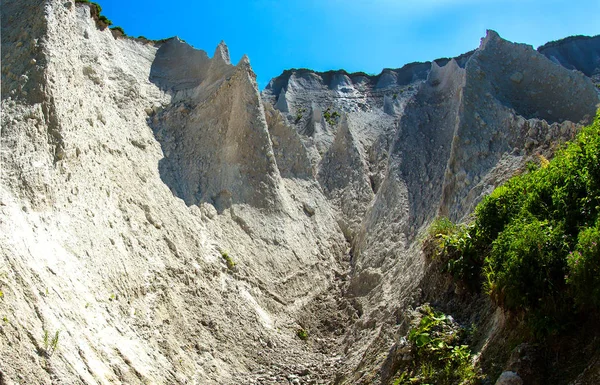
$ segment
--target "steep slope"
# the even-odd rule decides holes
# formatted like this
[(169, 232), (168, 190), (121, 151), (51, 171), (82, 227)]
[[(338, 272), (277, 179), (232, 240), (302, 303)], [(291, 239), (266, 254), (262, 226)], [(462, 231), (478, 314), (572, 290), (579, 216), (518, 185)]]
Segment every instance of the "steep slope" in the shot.
[[(98, 31), (87, 7), (69, 1), (3, 1), (2, 10), (2, 177), (0, 187), (0, 249), (1, 379), (1, 383), (238, 383), (274, 361), (286, 366), (301, 362), (321, 366), (326, 359), (296, 338), (300, 308), (330, 286), (347, 246), (325, 199), (312, 181), (283, 179), (277, 169), (259, 95), (247, 59), (234, 67), (228, 63), (225, 45), (220, 45), (213, 59), (175, 39), (156, 46), (127, 39), (115, 39), (109, 30)], [(221, 255), (225, 251), (236, 265), (230, 270)], [(52, 337), (57, 336), (57, 349), (52, 346)], [(310, 375), (319, 379), (318, 369)]]

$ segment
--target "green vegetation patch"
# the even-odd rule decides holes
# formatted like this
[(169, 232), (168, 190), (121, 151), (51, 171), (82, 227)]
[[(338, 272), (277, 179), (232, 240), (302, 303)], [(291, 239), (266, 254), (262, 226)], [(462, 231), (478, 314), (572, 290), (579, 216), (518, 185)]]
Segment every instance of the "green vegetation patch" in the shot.
[(477, 291), (481, 283), (480, 275), (483, 262), (480, 257), (481, 253), (477, 245), (472, 242), (473, 239), (471, 235), (474, 230), (474, 226), (465, 224), (455, 224), (445, 217), (440, 217), (435, 220), (429, 228), (426, 240), (427, 254), (439, 260), (443, 266), (443, 271), (448, 272), (462, 284), (473, 291)]
[(305, 108), (301, 107), (300, 107), (297, 111), (295, 119), (295, 123), (299, 123), (303, 116), (303, 114), (306, 110)]
[(308, 331), (302, 328), (296, 331), (296, 334), (298, 338), (304, 341), (308, 339)]
[(466, 385), (479, 384), (483, 378), (473, 363), (474, 358), (469, 347), (466, 343), (470, 332), (456, 323), (451, 317), (433, 309), (426, 304), (417, 309), (418, 315), (409, 332), (408, 337), (410, 360), (401, 360), (400, 368), (396, 372), (392, 383), (396, 385), (429, 384), (448, 385), (461, 384)]
[(523, 314), (536, 335), (548, 335), (568, 326), (578, 316), (597, 313), (600, 308), (600, 201), (600, 113), (593, 124), (583, 129), (575, 140), (560, 149), (552, 162), (539, 156), (539, 164), (528, 164), (528, 172), (514, 177), (496, 189), (476, 207), (474, 221), (465, 225), (453, 225), (443, 218), (433, 222), (427, 242), (434, 243), (432, 255), (444, 263), (447, 271), (457, 279), (490, 295), (497, 305), (516, 314)]
[(221, 255), (225, 262), (228, 269), (232, 271), (233, 270), (235, 269), (236, 264), (226, 251), (221, 251)]
[(58, 348), (60, 331), (58, 329), (51, 338), (48, 330), (44, 329), (44, 333), (42, 339), (43, 351), (47, 357), (51, 357), (55, 353)]
[(113, 24), (113, 22), (105, 16), (104, 15), (100, 15), (99, 17), (98, 15), (98, 20), (103, 23), (107, 26), (109, 26)]
[(340, 117), (340, 114), (336, 111), (331, 112), (331, 107), (328, 107), (323, 114), (323, 116), (327, 123), (332, 126), (336, 124), (337, 124), (338, 121)]
[(80, 3), (85, 4), (89, 4), (92, 8), (92, 12), (93, 14), (94, 10), (97, 15), (101, 15), (100, 14), (102, 10), (102, 7), (98, 4), (94, 2), (92, 2), (88, 0), (75, 0), (76, 5), (77, 4)]

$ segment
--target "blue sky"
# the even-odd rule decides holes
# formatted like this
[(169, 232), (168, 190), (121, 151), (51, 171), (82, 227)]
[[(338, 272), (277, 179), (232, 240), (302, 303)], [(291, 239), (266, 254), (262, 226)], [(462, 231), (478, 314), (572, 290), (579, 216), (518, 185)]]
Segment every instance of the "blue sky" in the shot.
[(350, 72), (359, 71), (378, 73), (384, 68), (396, 68), (410, 62), (431, 60), (436, 58), (456, 56), (477, 47), (486, 29), (494, 29), (503, 37), (509, 40), (538, 46), (548, 41), (576, 34), (593, 35), (600, 34), (600, 0), (345, 0), (315, 0), (179, 1), (97, 0), (103, 8), (103, 14), (120, 26), (130, 35), (159, 39), (176, 35), (212, 55), (217, 44), (222, 40), (228, 44), (234, 65), (244, 53), (249, 56), (261, 88), (285, 69), (303, 67), (321, 71), (342, 68)]

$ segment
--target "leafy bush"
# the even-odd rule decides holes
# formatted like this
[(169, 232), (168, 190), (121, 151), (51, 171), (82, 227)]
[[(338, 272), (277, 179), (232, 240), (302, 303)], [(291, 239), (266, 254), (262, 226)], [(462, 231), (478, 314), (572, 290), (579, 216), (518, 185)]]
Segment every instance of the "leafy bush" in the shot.
[(76, 4), (80, 3), (81, 4), (90, 4), (90, 11), (91, 17), (97, 21), (97, 25), (103, 29), (107, 26), (109, 26), (113, 24), (111, 20), (109, 20), (105, 15), (101, 15), (102, 7), (98, 4), (94, 2), (87, 0), (75, 0)]
[(397, 373), (393, 385), (416, 384), (431, 384), (448, 385), (461, 384), (466, 385), (479, 383), (482, 377), (473, 365), (473, 356), (469, 348), (465, 343), (467, 336), (466, 330), (458, 325), (452, 318), (432, 309), (429, 305), (424, 305), (419, 308), (420, 316), (409, 332), (408, 337), (410, 344), (410, 351), (414, 358), (403, 365)]
[(457, 227), (455, 232), (444, 237), (442, 260), (446, 265), (445, 270), (451, 274), (469, 288), (473, 290), (477, 290), (481, 282), (480, 277), (483, 264), (483, 260), (479, 243), (475, 241), (474, 234), (476, 228), (472, 225), (461, 225)]
[(536, 310), (549, 310), (552, 314), (558, 309), (561, 292), (565, 290), (564, 275), (564, 251), (562, 247), (562, 230), (560, 226), (553, 226), (549, 221), (541, 221), (534, 217), (521, 217), (511, 222), (499, 235), (493, 243), (492, 249), (485, 261), (485, 290), (495, 301), (506, 309), (519, 311)]
[(437, 217), (428, 228), (428, 236), (431, 237), (440, 238), (444, 236), (450, 235), (456, 231), (457, 225), (456, 225), (446, 217)]
[(431, 254), (442, 263), (444, 271), (450, 273), (457, 279), (470, 288), (476, 290), (478, 285), (483, 261), (475, 245), (472, 241), (471, 233), (474, 229), (473, 225), (457, 225), (445, 217), (436, 218), (428, 230), (428, 235), (425, 242)]
[(567, 256), (568, 272), (566, 279), (567, 284), (571, 287), (577, 305), (582, 308), (591, 307), (600, 308), (600, 220), (598, 220), (594, 227), (587, 228), (579, 233), (576, 249)]
[(528, 166), (529, 172), (512, 178), (496, 189), (477, 206), (472, 224), (455, 226), (444, 222), (436, 223), (435, 228), (452, 229), (440, 235), (444, 242), (438, 253), (440, 258), (447, 263), (449, 272), (459, 279), (469, 282), (482, 281), (484, 289), (497, 304), (508, 310), (525, 314), (535, 333), (546, 334), (575, 315), (600, 310), (600, 250), (597, 245), (600, 240), (600, 113), (592, 125), (583, 129), (574, 141), (560, 150), (552, 161), (539, 157), (540, 166)]
[[(89, 0), (75, 0), (76, 5), (78, 3), (88, 4), (95, 9), (95, 13), (99, 16), (102, 10), (102, 7), (98, 4)], [(94, 13), (93, 9), (92, 11), (92, 15)]]

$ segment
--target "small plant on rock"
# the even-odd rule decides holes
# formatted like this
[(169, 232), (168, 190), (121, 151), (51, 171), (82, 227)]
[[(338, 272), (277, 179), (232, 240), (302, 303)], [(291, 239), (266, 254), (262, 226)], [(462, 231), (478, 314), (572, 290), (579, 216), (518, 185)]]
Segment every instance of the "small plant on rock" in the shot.
[(92, 2), (88, 0), (75, 0), (75, 4), (90, 4), (90, 11), (91, 17), (95, 19), (97, 27), (103, 30), (108, 26), (112, 25), (112, 21), (103, 15), (101, 15), (102, 8), (99, 4)]
[(303, 114), (306, 110), (307, 109), (300, 107), (297, 111), (295, 119), (295, 123), (299, 123), (303, 116)]
[(43, 340), (43, 345), (44, 353), (49, 357), (53, 355), (58, 348), (60, 330), (56, 331), (52, 338), (50, 338), (50, 334), (49, 334), (48, 330), (44, 329)]
[(236, 265), (236, 264), (226, 251), (221, 251), (221, 255), (225, 262), (228, 269), (233, 271)]
[(336, 124), (340, 115), (337, 111), (331, 111), (331, 107), (328, 107), (323, 114), (323, 116), (327, 123), (332, 126)]
[(308, 338), (308, 331), (302, 328), (301, 328), (297, 330), (296, 333), (299, 339), (306, 341)]
[(97, 19), (108, 26), (112, 25), (113, 24), (112, 21), (105, 16), (104, 15), (100, 15)]

